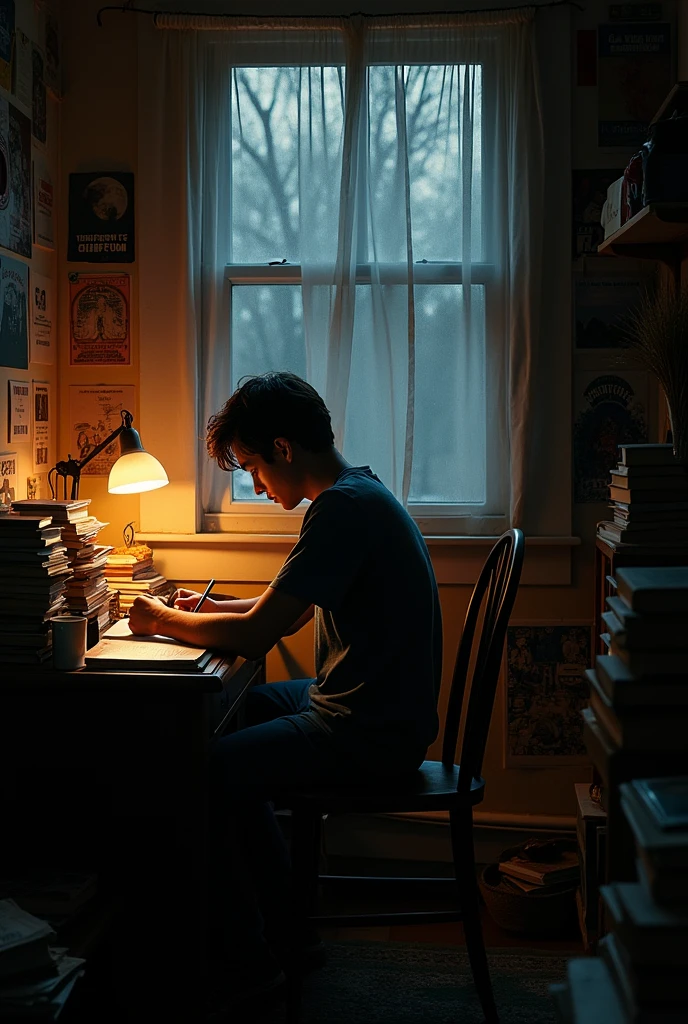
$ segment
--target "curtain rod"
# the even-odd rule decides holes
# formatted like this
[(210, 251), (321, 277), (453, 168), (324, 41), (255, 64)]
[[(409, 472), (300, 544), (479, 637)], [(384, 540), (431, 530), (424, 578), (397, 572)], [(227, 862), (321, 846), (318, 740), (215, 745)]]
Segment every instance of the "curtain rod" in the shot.
[(222, 14), (193, 11), (164, 11), (131, 7), (130, 3), (105, 6), (99, 9), (96, 16), (98, 26), (103, 28), (102, 17), (103, 13), (109, 11), (117, 11), (125, 13), (150, 15), (155, 23), (159, 16), (202, 17), (225, 19), (250, 19), (252, 23), (261, 18), (272, 21), (276, 19), (287, 22), (327, 22), (356, 17), (369, 19), (391, 17), (437, 17), (450, 15), (495, 13), (530, 8), (538, 9), (562, 6), (572, 6), (583, 12), (585, 8), (575, 0), (548, 0), (544, 3), (525, 3), (508, 7), (412, 12), (399, 12), (395, 15), (384, 15), (361, 12), (353, 12), (347, 15), (314, 16), (310, 15), (295, 15), (287, 16), (246, 14), (242, 13)]

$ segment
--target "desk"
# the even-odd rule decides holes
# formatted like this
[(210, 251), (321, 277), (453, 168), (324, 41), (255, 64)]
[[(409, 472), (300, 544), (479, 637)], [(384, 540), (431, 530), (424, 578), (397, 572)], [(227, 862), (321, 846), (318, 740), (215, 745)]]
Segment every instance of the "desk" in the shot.
[(205, 763), (210, 744), (229, 726), (249, 685), (263, 681), (264, 663), (215, 656), (203, 672), (60, 671), (34, 666), (5, 666), (0, 691), (0, 810), (3, 827), (2, 872), (52, 867), (97, 868), (100, 889), (113, 904), (111, 999), (115, 1004), (112, 1020), (179, 1020), (191, 1024), (204, 1018), (197, 1001), (203, 998), (207, 808)]

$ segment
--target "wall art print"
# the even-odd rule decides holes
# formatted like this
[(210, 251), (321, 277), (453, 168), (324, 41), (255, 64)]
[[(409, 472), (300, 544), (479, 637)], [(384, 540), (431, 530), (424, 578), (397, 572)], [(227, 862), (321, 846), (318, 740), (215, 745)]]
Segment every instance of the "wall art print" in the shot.
[(10, 102), (0, 96), (0, 245), (28, 258), (32, 257), (31, 152), (31, 120)]
[(128, 274), (87, 274), (69, 273), (70, 306), (70, 365), (130, 365), (130, 279)]
[(647, 410), (648, 378), (645, 373), (631, 372), (621, 374), (586, 372), (574, 374), (573, 473), (574, 503), (608, 502), (609, 496), (610, 471), (619, 460), (618, 445), (625, 443), (646, 443), (648, 439)]
[(134, 174), (130, 172), (105, 172), (73, 173), (69, 175), (69, 202), (68, 261), (73, 262), (102, 263), (129, 263), (135, 260), (134, 226), (135, 222), (134, 199)]
[(588, 703), (589, 685), (584, 672), (591, 664), (591, 623), (578, 621), (573, 623), (547, 622), (536, 624), (510, 624), (507, 630), (506, 651), (506, 727), (505, 766), (526, 766), (579, 764), (588, 761), (583, 740), (581, 711)]

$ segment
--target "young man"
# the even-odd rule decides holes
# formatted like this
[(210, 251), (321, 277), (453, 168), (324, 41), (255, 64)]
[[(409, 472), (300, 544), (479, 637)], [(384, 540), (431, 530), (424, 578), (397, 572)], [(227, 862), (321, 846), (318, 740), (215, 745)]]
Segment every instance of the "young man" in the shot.
[(246, 993), (280, 985), (287, 970), (306, 966), (315, 938), (298, 919), (296, 900), (290, 890), (288, 854), (270, 804), (284, 790), (303, 786), (363, 783), (416, 771), (438, 730), (437, 705), (442, 659), (441, 617), (436, 582), (425, 543), (414, 521), (368, 467), (351, 467), (335, 448), (329, 413), (318, 393), (299, 377), (282, 371), (247, 379), (208, 425), (207, 450), (223, 470), (243, 469), (252, 475), (254, 490), (290, 510), (309, 499), (299, 539), (274, 580), (259, 597), (247, 600), (206, 600), (200, 614), (191, 614), (199, 595), (184, 589), (177, 592), (174, 609), (143, 596), (134, 601), (129, 622), (135, 634), (163, 634), (179, 640), (257, 659), (315, 615), (315, 679), (274, 683), (254, 688), (247, 696), (247, 727), (219, 740), (211, 754), (211, 818), (216, 858), (214, 888), (219, 940)]

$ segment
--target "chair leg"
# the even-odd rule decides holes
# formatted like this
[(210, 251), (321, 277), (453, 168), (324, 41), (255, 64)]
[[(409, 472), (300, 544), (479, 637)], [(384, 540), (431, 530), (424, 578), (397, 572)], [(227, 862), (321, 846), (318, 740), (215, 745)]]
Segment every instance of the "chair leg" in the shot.
[(471, 809), (450, 811), (450, 826), (455, 874), (459, 892), (460, 906), (462, 911), (466, 944), (474, 982), (486, 1021), (490, 1024), (499, 1024), (499, 1019), (494, 1000), (480, 918), (479, 892), (477, 883), (473, 839), (473, 825)]
[(310, 916), (316, 912), (318, 899), (319, 856), (320, 851), (321, 813), (304, 810), (292, 811), (291, 859), (294, 890), (298, 901), (305, 915)]
[(303, 978), (299, 975), (291, 975), (287, 981), (287, 988), (285, 1008), (285, 1024), (299, 1024), (300, 1017), (303, 987)]

